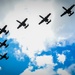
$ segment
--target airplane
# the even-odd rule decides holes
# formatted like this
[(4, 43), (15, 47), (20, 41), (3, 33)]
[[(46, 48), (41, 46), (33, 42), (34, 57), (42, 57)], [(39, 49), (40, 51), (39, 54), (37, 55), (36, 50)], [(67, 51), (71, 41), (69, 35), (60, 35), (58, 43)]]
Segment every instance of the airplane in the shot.
[(39, 15), (43, 20), (42, 19), (40, 23), (39, 24), (39, 25), (44, 22), (46, 22), (46, 24), (48, 24), (52, 21), (47, 18), (52, 14), (50, 12), (44, 19), (41, 15)]
[(9, 45), (10, 44), (6, 45), (6, 41), (8, 40), (3, 41), (5, 42), (0, 42), (0, 47), (5, 46), (6, 49)]
[(74, 3), (70, 8), (66, 9), (65, 7), (61, 7), (66, 11), (61, 15), (61, 17), (66, 14), (68, 14), (70, 17), (73, 13), (74, 15), (74, 11), (72, 12), (71, 10), (75, 5)]
[(2, 29), (0, 27), (0, 35), (3, 31), (5, 34), (6, 36), (9, 32), (9, 30), (7, 31), (5, 30), (7, 26), (6, 24)]
[(6, 53), (3, 55), (0, 54), (0, 59), (1, 61), (4, 57), (6, 60), (10, 57), (8, 56), (9, 57), (5, 56), (8, 54)]
[(28, 23), (27, 26), (25, 22), (27, 21), (27, 17), (25, 20), (21, 22), (17, 20), (15, 20), (21, 24), (16, 28), (18, 29), (22, 26), (24, 26), (25, 30), (29, 25)]

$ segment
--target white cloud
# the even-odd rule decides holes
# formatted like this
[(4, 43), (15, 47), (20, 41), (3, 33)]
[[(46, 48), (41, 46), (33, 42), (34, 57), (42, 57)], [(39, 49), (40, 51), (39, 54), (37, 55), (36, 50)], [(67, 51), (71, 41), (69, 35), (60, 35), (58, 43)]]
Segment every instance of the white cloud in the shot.
[(19, 50), (13, 49), (15, 50), (14, 55), (17, 59), (18, 60), (24, 60), (24, 54)]
[[(61, 35), (57, 36), (58, 34), (56, 30), (54, 31), (55, 26), (58, 24), (55, 20), (55, 9), (54, 5), (52, 1), (48, 2), (36, 1), (32, 2), (34, 1), (26, 2), (28, 1), (23, 1), (21, 2), (20, 2), (15, 5), (13, 10), (7, 14), (4, 20), (4, 24), (7, 24), (8, 26), (9, 31), (10, 29), (10, 34), (9, 38), (13, 38), (17, 40), (20, 44), (22, 48), (22, 52), (27, 54), (30, 58), (34, 57), (34, 54), (38, 52), (42, 52), (42, 50), (46, 50), (46, 44), (49, 44), (49, 47), (53, 45), (54, 45), (55, 42), (58, 42), (67, 38), (62, 36)], [(49, 18), (53, 21), (48, 25), (46, 25), (45, 22), (40, 25), (38, 25), (39, 21), (41, 21), (41, 17), (40, 19), (39, 15), (42, 15), (43, 17), (47, 15), (49, 13), (51, 13), (51, 16)], [(27, 22), (25, 23), (29, 24), (29, 27), (26, 29), (23, 28), (23, 27), (19, 29), (17, 29), (17, 25), (18, 27), (19, 23), (15, 21), (18, 20), (22, 21), (26, 18), (28, 18)], [(59, 24), (56, 28), (58, 30), (60, 29)], [(62, 30), (58, 31), (60, 32)]]
[[(55, 18), (57, 17), (56, 14), (57, 16), (56, 11), (57, 13), (56, 9), (55, 11), (56, 7), (55, 8), (56, 4), (52, 2), (55, 2), (51, 0), (50, 2), (48, 1), (49, 2), (35, 1), (24, 1), (20, 2), (22, 1), (19, 2), (15, 5), (13, 10), (7, 14), (3, 22), (3, 23), (8, 25), (8, 28), (10, 32), (10, 36), (7, 38), (13, 38), (17, 40), (22, 48), (22, 52), (26, 54), (31, 58), (35, 56), (33, 55), (38, 52), (42, 52), (42, 50), (46, 50), (46, 44), (49, 44), (49, 47), (53, 45), (54, 45), (55, 42), (59, 42), (63, 40), (66, 39), (67, 39), (71, 36), (65, 37), (67, 36), (61, 36), (63, 35), (62, 33), (64, 32), (61, 32), (61, 29), (64, 27), (59, 25), (63, 24), (62, 25), (64, 24), (60, 22), (63, 21), (61, 19), (59, 20), (60, 16), (59, 18)], [(39, 15), (42, 15), (43, 17), (47, 15), (49, 13), (51, 13), (50, 19), (53, 21), (48, 25), (45, 24), (45, 22), (40, 25), (38, 25), (39, 21), (41, 21), (41, 17), (40, 19)], [(28, 18), (27, 22), (25, 23), (29, 24), (29, 27), (26, 29), (23, 28), (23, 27), (19, 29), (17, 29), (17, 25), (18, 27), (19, 23), (15, 21), (18, 20), (22, 21), (26, 18)], [(59, 21), (60, 23), (58, 25), (58, 19)], [(67, 34), (66, 31), (65, 33)], [(60, 45), (59, 43), (57, 44)], [(63, 44), (65, 45), (64, 42)]]
[[(3, 24), (7, 24), (8, 26), (9, 31), (10, 29), (10, 34), (9, 38), (13, 38), (17, 40), (20, 44), (22, 48), (22, 51), (27, 54), (30, 58), (34, 57), (34, 55), (35, 53), (40, 51), (41, 52), (42, 50), (46, 50), (46, 45), (48, 42), (49, 46), (49, 47), (53, 45), (55, 42), (59, 42), (63, 40), (66, 39), (72, 40), (70, 39), (73, 38), (74, 38), (75, 30), (74, 31), (75, 26), (74, 28), (75, 21), (72, 19), (71, 19), (72, 17), (68, 19), (68, 17), (66, 18), (62, 17), (64, 18), (61, 18), (60, 15), (62, 12), (61, 13), (62, 9), (61, 11), (62, 7), (61, 9), (62, 6), (60, 5), (63, 3), (58, 4), (58, 2), (55, 3), (55, 0), (51, 1), (53, 0), (45, 2), (43, 1), (37, 1), (39, 0), (35, 1), (34, 0), (32, 1), (28, 1), (24, 0), (19, 2), (18, 2), (14, 5), (14, 9), (13, 9), (8, 13), (7, 14), (3, 22)], [(48, 25), (47, 25), (44, 23), (39, 26), (38, 24), (41, 19), (39, 16), (40, 15), (45, 16), (49, 13), (51, 13), (50, 19), (53, 21)], [(17, 25), (18, 27), (19, 23), (15, 21), (18, 20), (22, 21), (26, 18), (28, 18), (27, 23), (29, 23), (29, 27), (26, 29), (23, 28), (23, 27), (19, 29), (17, 29)], [(61, 10), (58, 13), (58, 10), (55, 10), (57, 9)], [(70, 26), (71, 22), (70, 22), (71, 20), (73, 24), (71, 25)], [(59, 43), (57, 44), (60, 45)], [(66, 29), (67, 27), (67, 31)]]
[(66, 56), (63, 54), (57, 54), (58, 58), (57, 58), (59, 62), (60, 62), (64, 64), (65, 59), (66, 61)]
[[(71, 0), (68, 4), (64, 1), (60, 1), (54, 0), (54, 10), (55, 8), (58, 9), (54, 11), (55, 13), (54, 24), (52, 25), (52, 29), (55, 33), (57, 38), (58, 37), (61, 38), (59, 37), (67, 39), (68, 41), (73, 43), (74, 41), (75, 43), (75, 38), (74, 34), (75, 36), (75, 31), (74, 26), (75, 28), (75, 24), (74, 17), (75, 19), (75, 14), (73, 14), (70, 18), (67, 14), (62, 17), (59, 16), (64, 12), (64, 11), (62, 7), (63, 6), (67, 8), (68, 8), (73, 4), (69, 4), (71, 3)], [(74, 7), (72, 10), (73, 12), (75, 9)], [(58, 12), (58, 10), (59, 10), (59, 11)]]
[[(63, 11), (60, 9), (62, 9), (61, 2), (60, 4), (56, 4), (51, 1), (50, 2), (34, 1), (34, 2), (32, 1), (28, 2), (24, 0), (25, 1), (19, 2), (15, 5), (13, 10), (8, 13), (7, 14), (3, 22), (5, 26), (7, 23), (8, 27), (8, 28), (10, 32), (10, 36), (7, 38), (12, 38), (16, 39), (19, 43), (21, 48), (22, 48), (22, 52), (29, 56), (31, 59), (31, 60), (35, 58), (35, 53), (42, 52), (44, 50), (46, 50), (46, 45), (49, 44), (49, 47), (53, 46), (56, 42), (60, 42), (61, 41), (65, 39), (65, 40), (67, 39), (72, 40), (70, 39), (75, 37), (74, 35), (75, 33), (74, 25), (75, 23), (74, 19), (68, 18), (69, 17), (63, 18), (65, 17), (61, 18), (60, 15)], [(44, 59), (43, 56), (40, 57), (37, 57), (36, 60), (38, 66), (40, 66), (46, 64), (53, 64), (52, 59), (52, 57), (44, 56)], [(40, 19), (39, 15), (45, 16), (49, 13), (51, 13), (50, 19), (53, 21), (48, 25), (45, 24), (45, 22), (40, 25), (38, 25), (39, 21), (41, 21), (41, 17)], [(30, 72), (28, 69), (22, 74), (25, 75), (25, 74), (32, 75), (30, 74), (35, 75), (37, 73), (41, 73), (39, 72), (45, 73), (41, 75), (48, 75), (52, 73), (53, 75), (53, 71), (51, 68), (51, 72), (47, 73), (47, 68), (44, 69), (42, 69), (35, 71), (37, 72)], [(29, 27), (26, 29), (23, 28), (23, 27), (19, 29), (17, 29), (17, 27), (19, 24), (19, 23), (15, 21), (17, 20), (22, 21), (26, 18), (28, 18), (27, 22), (25, 23), (29, 24)], [(64, 62), (66, 58), (65, 55), (59, 55), (58, 53), (58, 58), (59, 62), (65, 63)], [(40, 61), (42, 58), (43, 62), (43, 63)], [(18, 50), (18, 54), (20, 54), (19, 52)], [(66, 44), (64, 43), (63, 43), (64, 45)], [(50, 59), (50, 61), (47, 60)], [(59, 43), (57, 44), (60, 45)], [(50, 69), (49, 67), (48, 70)], [(59, 10), (61, 11), (58, 11)]]
[(27, 69), (21, 74), (19, 75), (54, 75), (56, 73), (53, 71), (53, 67), (50, 65), (48, 65), (48, 66), (42, 69), (39, 69), (35, 71), (31, 72), (28, 67), (28, 69)]
[(48, 56), (44, 55), (45, 56), (38, 56), (32, 61), (34, 65), (38, 66), (38, 68), (40, 68), (42, 66), (44, 67), (40, 69), (37, 69), (36, 70), (32, 72), (31, 70), (33, 69), (33, 66), (29, 66), (21, 75), (26, 75), (24, 74), (29, 75), (36, 75), (34, 74), (39, 75), (54, 75), (55, 74), (55, 70), (54, 72), (53, 68), (55, 64), (53, 62), (53, 57), (52, 56)]
[(53, 65), (54, 65), (53, 61), (53, 57), (52, 56), (48, 56), (44, 55), (45, 56), (40, 56), (36, 57), (35, 61), (36, 61), (37, 66), (40, 66), (38, 67), (46, 65), (46, 64), (50, 65), (48, 64)]
[(70, 74), (69, 73), (67, 70), (64, 70), (61, 68), (57, 70), (57, 73), (60, 75), (72, 75)]
[[(21, 46), (22, 48), (22, 52), (26, 54), (31, 58), (34, 57), (34, 54), (39, 51), (41, 52), (42, 50), (46, 50), (45, 42), (46, 44), (47, 42), (51, 45), (54, 43), (56, 38), (55, 39), (54, 33), (51, 29), (51, 26), (54, 18), (53, 9), (51, 8), (49, 8), (53, 10), (48, 10), (47, 7), (50, 7), (52, 4), (48, 2), (47, 1), (47, 5), (45, 2), (41, 3), (43, 2), (39, 3), (41, 2), (34, 2), (28, 3), (30, 2), (26, 3), (28, 2), (21, 2), (23, 3), (19, 2), (21, 3), (16, 4), (14, 10), (13, 9), (10, 13), (9, 12), (5, 18), (4, 23), (8, 25), (8, 28), (10, 32), (10, 34), (9, 38), (13, 38), (17, 40)], [(39, 15), (45, 16), (49, 13), (51, 12), (53, 14), (49, 17), (52, 18), (52, 22), (48, 25), (47, 25), (44, 23), (40, 25), (38, 25), (39, 21), (41, 21), (41, 17), (40, 19)], [(20, 29), (17, 29), (17, 25), (18, 27), (19, 23), (15, 21), (18, 20), (22, 21), (26, 18), (28, 18), (27, 23), (28, 24), (29, 22), (29, 27), (26, 29), (25, 30), (22, 26)], [(40, 4), (42, 3), (42, 5)]]
[(61, 75), (72, 75), (72, 73), (75, 73), (75, 64), (70, 65), (67, 69), (65, 69), (59, 68), (57, 71), (58, 74)]

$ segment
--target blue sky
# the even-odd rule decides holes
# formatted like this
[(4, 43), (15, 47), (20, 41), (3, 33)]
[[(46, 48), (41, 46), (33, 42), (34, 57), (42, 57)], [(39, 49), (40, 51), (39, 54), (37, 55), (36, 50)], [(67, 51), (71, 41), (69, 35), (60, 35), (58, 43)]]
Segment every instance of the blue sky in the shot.
[[(0, 60), (0, 75), (75, 75), (75, 54), (75, 33), (75, 24), (74, 17), (75, 19), (75, 14), (74, 14), (70, 17), (67, 15), (66, 15), (61, 18), (60, 16), (64, 11), (62, 7), (63, 6), (67, 8), (71, 6), (71, 5), (75, 3), (75, 1), (73, 0), (72, 1), (68, 0), (58, 1), (60, 0), (30, 0), (21, 0), (10, 0), (12, 1), (6, 0), (8, 1), (3, 0), (1, 1), (0, 2), (0, 11), (1, 9), (0, 16), (0, 27), (1, 29), (4, 25), (8, 25), (7, 28), (8, 31), (9, 29), (9, 34), (7, 35), (1, 34), (0, 36), (0, 40), (1, 42), (5, 40), (5, 39), (9, 40), (6, 43), (10, 45), (6, 48), (4, 47), (0, 48), (0, 54), (2, 54), (6, 52), (8, 53), (9, 59), (7, 60), (4, 59)], [(51, 16), (48, 18), (52, 20), (52, 22), (48, 25), (47, 26), (44, 22), (43, 24), (39, 26), (38, 24), (41, 19), (39, 16), (40, 15), (45, 16), (49, 13), (51, 13)], [(26, 18), (28, 18), (27, 22), (25, 23), (29, 24), (29, 27), (25, 30), (23, 27), (19, 29), (17, 29), (18, 23), (15, 21), (18, 20), (22, 21)], [(72, 11), (74, 11), (75, 8), (74, 7)]]
[[(14, 56), (15, 50), (14, 52), (14, 48), (17, 48), (17, 50), (20, 49), (19, 46), (18, 42), (16, 45), (13, 41), (13, 39), (9, 39), (7, 43), (10, 43), (10, 46), (9, 47), (4, 49), (2, 52), (5, 52), (3, 51), (8, 52), (9, 58), (7, 61), (4, 59), (0, 61), (0, 65), (2, 68), (2, 70), (0, 72), (1, 75), (6, 75), (4, 74), (9, 75), (14, 75), (12, 74), (17, 75), (18, 75), (24, 71), (24, 70), (28, 68), (30, 62), (30, 66), (33, 66), (33, 69), (30, 71), (32, 72), (37, 70), (40, 69), (44, 68), (46, 65), (45, 66), (41, 66), (39, 67), (32, 62), (31, 62), (30, 58), (26, 55), (24, 55), (22, 54), (24, 58), (25, 59), (20, 60), (18, 57), (18, 59)], [(46, 56), (52, 55), (53, 57), (53, 63), (56, 64), (56, 63), (58, 64), (54, 66), (54, 71), (56, 72), (59, 68), (66, 69), (70, 67), (68, 66), (72, 66), (70, 65), (75, 64), (75, 58), (74, 60), (75, 56), (74, 54), (75, 52), (74, 48), (75, 50), (75, 43), (71, 44), (70, 44), (66, 41), (65, 40), (66, 45), (65, 46), (61, 46), (60, 48), (60, 46), (56, 46), (51, 48), (48, 48), (48, 51), (43, 51), (39, 54), (36, 54), (36, 56), (41, 56), (48, 55)], [(58, 58), (57, 54), (64, 54), (66, 56), (66, 60), (65, 60), (64, 64), (60, 62), (59, 62), (57, 58)], [(74, 75), (75, 73), (74, 69), (73, 71), (72, 69), (71, 74)], [(1, 53), (1, 48), (0, 51)], [(11, 43), (12, 41), (12, 45)], [(2, 38), (3, 40), (3, 37)]]
[[(19, 57), (17, 59), (15, 55), (14, 56), (15, 51), (15, 47), (17, 51), (19, 49), (21, 52), (21, 48), (19, 47), (19, 43), (16, 42), (15, 44), (13, 41), (13, 39), (8, 39), (8, 42), (6, 43), (10, 44), (9, 47), (5, 48), (2, 49), (1, 47), (0, 52), (2, 54), (6, 52), (7, 52), (7, 56), (9, 56), (9, 58), (6, 62), (5, 60), (6, 59), (4, 59), (0, 61), (0, 65), (2, 68), (2, 70), (0, 72), (1, 75), (14, 75), (12, 74), (17, 75), (19, 75), (22, 71), (28, 67), (28, 64), (30, 61), (29, 57), (24, 54), (22, 54), (22, 55), (24, 59), (25, 60), (20, 60)], [(0, 40), (4, 40), (4, 36), (5, 37), (4, 35), (1, 39), (0, 37)], [(26, 65), (25, 66), (25, 64), (26, 64)]]

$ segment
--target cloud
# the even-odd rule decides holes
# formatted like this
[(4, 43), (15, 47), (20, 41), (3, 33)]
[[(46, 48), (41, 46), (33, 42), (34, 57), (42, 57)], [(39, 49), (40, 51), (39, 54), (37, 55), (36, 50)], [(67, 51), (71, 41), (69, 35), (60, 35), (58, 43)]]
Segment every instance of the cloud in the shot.
[(63, 65), (66, 59), (66, 56), (63, 54), (57, 54), (58, 58), (57, 58), (59, 62), (63, 63)]
[(57, 74), (53, 71), (53, 67), (51, 65), (47, 65), (45, 68), (36, 70), (36, 71), (31, 72), (29, 68), (27, 69), (21, 74), (19, 75), (52, 75)]
[[(63, 40), (67, 40), (69, 41), (73, 39), (74, 39), (75, 35), (74, 37), (75, 31), (74, 23), (75, 25), (74, 16), (75, 18), (74, 14), (70, 19), (67, 15), (62, 18), (60, 17), (60, 13), (61, 15), (63, 11), (62, 8), (61, 3), (58, 4), (58, 2), (55, 3), (54, 1), (47, 2), (39, 1), (24, 1), (26, 0), (19, 2), (14, 5), (13, 4), (14, 8), (15, 9), (13, 9), (9, 12), (7, 13), (5, 17), (1, 23), (2, 24), (3, 22), (4, 26), (6, 23), (8, 26), (9, 32), (10, 30), (10, 36), (9, 34), (8, 39), (11, 38), (15, 39), (19, 44), (21, 48), (23, 54), (24, 52), (29, 58), (34, 59), (35, 59), (35, 54), (40, 52), (45, 51), (48, 49), (47, 46), (48, 44), (49, 48), (50, 48), (54, 46), (54, 43), (56, 46), (56, 41), (60, 46), (59, 42), (62, 41), (64, 45), (65, 45)], [(53, 60), (52, 56), (39, 56), (41, 57), (36, 57), (36, 61), (38, 66), (43, 66), (45, 64), (51, 64), (51, 65), (45, 68), (37, 70), (34, 72), (32, 72), (28, 69), (25, 70), (23, 74), (22, 72), (23, 75), (27, 74), (25, 75), (35, 75), (36, 73), (40, 75), (42, 72), (42, 75), (45, 75), (54, 74), (53, 67), (54, 66), (51, 66), (53, 63), (52, 59)], [(48, 18), (52, 20), (52, 22), (48, 25), (46, 25), (45, 22), (40, 25), (38, 25), (39, 21), (41, 21), (41, 17), (40, 19), (39, 15), (42, 15), (43, 17), (47, 15), (49, 13), (51, 13), (51, 16)], [(26, 23), (30, 25), (29, 26), (27, 29), (24, 29), (23, 27), (19, 29), (17, 29), (17, 27), (19, 24), (19, 23), (15, 21), (18, 20), (22, 22), (25, 18), (29, 18), (28, 19)], [(63, 55), (58, 55), (58, 59), (60, 63), (61, 62), (64, 63), (65, 59), (65, 56)], [(65, 72), (65, 74), (69, 74), (67, 72), (61, 69), (59, 69), (58, 72), (60, 74), (62, 74), (62, 72)], [(17, 58), (18, 58), (20, 54), (21, 54), (19, 50), (18, 50), (16, 51), (15, 52)], [(40, 61), (41, 59), (43, 62), (43, 63)], [(64, 58), (64, 59), (61, 60), (61, 58)], [(47, 60), (49, 59), (50, 61)], [(23, 59), (22, 57), (21, 59)]]
[(60, 75), (72, 75), (70, 74), (69, 73), (67, 70), (64, 70), (61, 68), (59, 69), (58, 69), (57, 73)]
[(21, 50), (14, 49), (15, 53), (14, 51), (14, 55), (17, 59), (18, 60), (24, 60), (25, 58), (24, 59), (25, 54), (20, 51)]
[[(45, 16), (52, 10), (47, 10), (47, 9), (50, 5), (52, 3), (49, 3), (45, 4), (47, 3), (42, 3), (42, 5), (41, 7), (41, 3), (37, 2), (38, 3), (34, 2), (28, 3), (24, 2), (20, 3), (22, 2), (19, 3), (15, 5), (15, 9), (13, 10), (9, 13), (7, 15), (4, 20), (4, 23), (8, 25), (8, 28), (10, 32), (10, 34), (8, 38), (13, 38), (17, 40), (15, 41), (18, 41), (20, 45), (21, 49), (22, 47), (22, 52), (23, 52), (29, 56), (30, 58), (34, 57), (34, 54), (40, 51), (41, 52), (42, 50), (46, 50), (46, 48), (45, 44), (47, 44), (46, 42), (52, 42), (50, 43), (49, 43), (51, 46), (54, 42), (55, 38), (54, 34), (51, 29), (51, 27), (52, 23), (47, 26), (47, 24), (46, 26), (44, 22), (42, 25), (38, 25), (39, 21), (41, 21), (41, 18), (38, 16), (41, 15)], [(15, 21), (17, 20), (22, 21), (26, 18), (28, 18), (27, 23), (28, 24), (29, 22), (29, 27), (26, 29), (23, 28), (23, 27), (19, 29), (17, 29), (18, 24), (19, 26), (18, 22)], [(52, 20), (54, 17), (54, 15), (51, 15)], [(46, 8), (45, 5), (46, 7), (46, 5), (47, 5), (47, 6)], [(38, 5), (39, 3), (39, 7)], [(44, 11), (45, 8), (45, 12)]]
[[(36, 75), (34, 74), (39, 75), (50, 75), (48, 74), (53, 75), (55, 74), (55, 70), (54, 72), (53, 68), (55, 64), (54, 65), (52, 56), (48, 56), (44, 55), (45, 56), (36, 56), (36, 58), (32, 61), (30, 62), (34, 62), (32, 63), (36, 66), (30, 65), (29, 68), (28, 68), (20, 75), (26, 75), (24, 74), (29, 75)], [(38, 68), (33, 71), (33, 70), (37, 65)], [(42, 68), (41, 69), (41, 67), (42, 67)]]
[[(60, 17), (60, 15), (64, 12), (63, 8), (61, 7), (64, 6), (65, 8), (69, 8), (75, 1), (73, 0), (73, 2), (71, 3), (71, 1), (69, 0), (70, 2), (69, 3), (67, 3), (63, 0), (63, 1), (58, 1), (58, 0), (56, 0), (54, 1), (54, 9), (55, 11), (54, 12), (55, 12), (55, 18), (54, 18), (54, 22), (52, 26), (52, 29), (55, 33), (56, 34), (56, 37), (59, 37), (60, 38), (61, 37), (61, 38), (64, 38), (67, 39), (70, 42), (71, 41), (71, 42), (75, 42), (75, 36), (74, 35), (75, 35), (75, 30), (74, 30), (74, 27), (75, 27), (74, 23), (75, 24), (74, 18), (75, 18), (75, 14), (72, 15), (71, 17), (68, 16), (68, 14), (64, 15), (63, 17)], [(72, 9), (73, 12), (75, 10), (75, 7)], [(55, 8), (57, 8), (55, 9)], [(70, 4), (71, 3), (71, 4)], [(57, 9), (57, 10), (56, 9)]]
[[(71, 28), (71, 30), (75, 30), (73, 29), (74, 24), (72, 24), (72, 28), (70, 24), (68, 26), (68, 24), (70, 22), (66, 21), (68, 22), (67, 24), (64, 20), (69, 18), (66, 18), (62, 20), (61, 16), (59, 20), (60, 13), (59, 15), (60, 11), (56, 15), (57, 10), (54, 10), (57, 8), (58, 9), (56, 5), (57, 3), (55, 5), (54, 1), (47, 2), (35, 1), (27, 1), (23, 0), (25, 1), (21, 1), (17, 3), (14, 5), (14, 9), (12, 10), (8, 13), (7, 14), (3, 22), (3, 23), (8, 25), (8, 28), (10, 32), (10, 36), (7, 38), (12, 38), (16, 39), (19, 43), (21, 48), (22, 48), (22, 52), (27, 54), (30, 58), (34, 57), (34, 54), (38, 52), (43, 52), (41, 51), (46, 50), (46, 45), (49, 44), (49, 47), (54, 45), (54, 43), (59, 42), (62, 40), (71, 38), (74, 34), (74, 32), (70, 31), (70, 32), (66, 32), (69, 31), (69, 29), (68, 28)], [(40, 20), (41, 22), (41, 18), (38, 16), (40, 15), (44, 16), (43, 17), (47, 15), (49, 13), (53, 14), (50, 17), (50, 19), (53, 21), (48, 25), (46, 25), (45, 22), (41, 25), (39, 26), (38, 24)], [(18, 24), (19, 26), (18, 22), (15, 21), (17, 20), (22, 21), (26, 18), (28, 18), (27, 23), (28, 25), (29, 23), (29, 27), (26, 29), (23, 28), (23, 27), (19, 29), (17, 29)], [(66, 31), (65, 27), (66, 28), (68, 29), (67, 31)], [(69, 19), (70, 20), (72, 21), (74, 20)], [(65, 25), (62, 24), (65, 23), (66, 23)], [(60, 7), (59, 8), (60, 10)]]
[[(21, 1), (23, 2), (19, 2), (14, 6), (14, 10), (10, 10), (12, 11), (8, 13), (5, 18), (3, 22), (8, 25), (8, 28), (10, 32), (10, 36), (7, 38), (12, 38), (16, 39), (19, 43), (21, 48), (22, 48), (22, 52), (26, 53), (30, 58), (34, 57), (34, 54), (38, 52), (40, 52), (44, 50), (46, 50), (46, 45), (49, 44), (49, 47), (54, 45), (55, 42), (60, 42), (61, 40), (68, 39), (73, 34), (68, 33), (70, 34), (69, 37), (67, 32), (65, 32), (67, 31), (63, 32), (66, 27), (64, 29), (63, 26), (63, 21), (57, 17), (55, 13), (58, 11), (55, 10), (55, 6), (56, 6), (54, 2), (54, 5), (52, 1), (48, 2), (34, 1), (26, 2), (28, 1)], [(41, 22), (41, 18), (38, 16), (40, 15), (44, 16), (43, 17), (47, 15), (49, 13), (53, 14), (48, 18), (51, 18), (52, 20), (52, 22), (48, 25), (45, 24), (45, 22), (41, 25), (39, 26), (38, 24), (40, 20)], [(29, 24), (29, 27), (26, 29), (23, 28), (23, 27), (19, 29), (17, 29), (17, 27), (19, 24), (19, 23), (15, 21), (17, 20), (22, 21), (26, 18), (28, 18), (27, 22), (25, 23)], [(64, 21), (66, 20), (64, 19), (63, 19)], [(59, 20), (59, 25), (58, 23)], [(70, 25), (67, 27), (68, 28)], [(67, 33), (67, 37), (66, 35)], [(61, 23), (62, 21), (62, 24)]]
[(3, 20), (10, 11), (14, 9), (14, 5), (19, 2), (21, 1), (19, 0), (1, 0), (0, 3), (0, 20), (3, 21)]
[(45, 56), (40, 56), (36, 57), (35, 62), (36, 60), (36, 65), (40, 67), (41, 66), (43, 66), (47, 64), (50, 65), (48, 64), (53, 65), (54, 65), (53, 61), (53, 57), (52, 56), (48, 56), (44, 55)]

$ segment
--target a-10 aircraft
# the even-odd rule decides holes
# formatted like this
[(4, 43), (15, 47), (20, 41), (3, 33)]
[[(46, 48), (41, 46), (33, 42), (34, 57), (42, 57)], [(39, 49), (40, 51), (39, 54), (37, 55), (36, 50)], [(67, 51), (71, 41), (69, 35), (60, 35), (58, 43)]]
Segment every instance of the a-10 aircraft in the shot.
[(27, 26), (25, 22), (27, 21), (27, 17), (25, 20), (21, 22), (17, 20), (15, 20), (21, 24), (16, 28), (18, 29), (22, 26), (24, 26), (25, 30), (29, 25), (28, 23)]
[(6, 44), (6, 41), (8, 40), (3, 41), (5, 42), (0, 42), (0, 47), (5, 46), (6, 49), (9, 45), (10, 44)]
[(6, 60), (10, 57), (8, 56), (9, 57), (5, 56), (8, 54), (6, 53), (3, 55), (0, 54), (0, 59), (1, 61), (4, 57)]
[(44, 22), (46, 22), (46, 24), (49, 24), (51, 22), (51, 18), (49, 21), (48, 17), (52, 14), (50, 12), (45, 18), (40, 15), (39, 15), (43, 20), (42, 19), (40, 23), (39, 24), (39, 25)]
[(70, 10), (75, 6), (75, 4), (73, 4), (70, 8), (66, 9), (65, 7), (61, 7), (66, 11), (61, 15), (61, 17), (66, 14), (68, 14), (70, 16), (75, 13)]
[(0, 27), (0, 35), (3, 31), (5, 34), (5, 35), (9, 33), (9, 29), (8, 31), (5, 30), (7, 26), (6, 24), (2, 29)]

